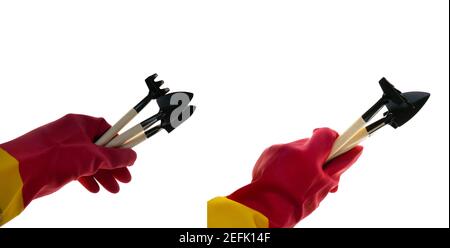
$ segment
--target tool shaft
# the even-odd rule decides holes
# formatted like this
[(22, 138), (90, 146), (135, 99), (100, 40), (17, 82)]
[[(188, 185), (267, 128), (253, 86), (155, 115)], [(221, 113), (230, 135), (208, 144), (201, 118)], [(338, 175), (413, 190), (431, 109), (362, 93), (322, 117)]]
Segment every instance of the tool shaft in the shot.
[(134, 139), (129, 140), (125, 143), (120, 146), (122, 148), (133, 148), (141, 143), (147, 139), (147, 138), (144, 132), (143, 132), (132, 138)]
[(138, 124), (133, 127), (129, 129), (123, 133), (119, 135), (118, 135), (109, 142), (106, 146), (107, 147), (120, 147), (121, 145), (126, 143), (134, 137), (142, 133), (144, 133), (145, 130), (142, 128), (141, 124)]
[(336, 153), (343, 148), (347, 146), (347, 145), (357, 133), (360, 129), (365, 127), (366, 122), (365, 121), (362, 117), (360, 117), (341, 135), (338, 137), (333, 145), (332, 150), (330, 154), (328, 159), (336, 157)]
[(94, 143), (99, 146), (104, 146), (114, 138), (120, 130), (124, 128), (138, 113), (134, 108), (130, 110), (115, 124), (106, 132)]
[(385, 98), (383, 97), (382, 97), (368, 110), (362, 115), (362, 118), (366, 123), (370, 121), (381, 109), (386, 103), (387, 102)]
[(342, 147), (338, 150), (333, 153), (327, 160), (327, 162), (340, 155), (350, 150), (356, 146), (369, 136), (369, 134), (366, 128), (364, 127), (363, 127), (355, 133), (354, 134), (351, 139), (350, 139), (345, 142), (345, 146)]

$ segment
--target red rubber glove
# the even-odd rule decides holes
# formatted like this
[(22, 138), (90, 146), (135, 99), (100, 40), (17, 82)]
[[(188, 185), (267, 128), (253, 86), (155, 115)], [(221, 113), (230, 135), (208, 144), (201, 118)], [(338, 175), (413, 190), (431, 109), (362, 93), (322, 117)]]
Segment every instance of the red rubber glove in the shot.
[[(136, 161), (136, 153), (130, 149), (119, 149), (100, 147), (92, 143), (111, 126), (104, 119), (80, 115), (69, 114), (60, 119), (36, 129), (16, 139), (1, 145), (0, 147), (16, 159), (19, 163), (20, 176), (23, 184), (22, 192), (24, 206), (26, 206), (34, 199), (53, 193), (66, 184), (81, 177), (94, 175), (101, 170), (110, 170), (112, 175), (119, 180), (124, 176), (119, 173), (126, 170), (126, 166), (130, 166)], [(110, 179), (106, 177), (105, 184), (109, 183)], [(98, 178), (101, 184), (103, 179)]]
[(126, 183), (130, 182), (132, 178), (128, 168), (122, 167), (123, 168), (111, 169), (101, 169), (97, 171), (94, 175), (90, 176), (84, 176), (79, 178), (78, 180), (86, 189), (92, 193), (98, 193), (100, 190), (99, 183), (107, 190), (112, 193), (117, 193), (121, 190), (118, 182)]
[(334, 142), (339, 135), (329, 128), (315, 129), (313, 136), (309, 139), (304, 139), (286, 144), (274, 145), (265, 150), (255, 165), (253, 172), (253, 179), (251, 183), (233, 193), (228, 198), (260, 212), (268, 218), (270, 227), (292, 227), (318, 207), (320, 203), (329, 192), (336, 192), (341, 174), (345, 171), (355, 162), (362, 152), (363, 147), (359, 146), (336, 158), (327, 163), (326, 162)]

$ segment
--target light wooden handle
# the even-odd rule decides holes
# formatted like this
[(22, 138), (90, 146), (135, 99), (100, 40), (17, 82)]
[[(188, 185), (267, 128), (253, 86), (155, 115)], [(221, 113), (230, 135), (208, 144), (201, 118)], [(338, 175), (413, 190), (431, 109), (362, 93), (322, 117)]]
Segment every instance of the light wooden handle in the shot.
[(341, 147), (339, 150), (334, 152), (334, 154), (327, 159), (327, 162), (332, 159), (350, 150), (356, 146), (366, 138), (369, 136), (369, 133), (368, 133), (366, 128), (364, 127), (355, 133), (354, 134), (352, 138), (346, 142), (345, 146)]
[(106, 144), (106, 147), (119, 147), (126, 143), (132, 139), (136, 136), (144, 133), (144, 130), (140, 124), (138, 124), (133, 127), (129, 129), (128, 130), (112, 139), (111, 141)]
[(115, 124), (106, 132), (94, 143), (99, 146), (104, 146), (114, 138), (120, 131), (122, 129), (138, 114), (133, 108), (129, 111)]
[(366, 122), (360, 117), (358, 120), (353, 123), (343, 134), (338, 137), (333, 145), (332, 150), (327, 161), (337, 156), (336, 154), (342, 149), (346, 147), (347, 147), (348, 144), (353, 138), (361, 129), (365, 129)]
[(129, 140), (125, 143), (120, 146), (122, 148), (133, 148), (147, 139), (145, 133), (139, 133), (139, 134), (130, 140)]

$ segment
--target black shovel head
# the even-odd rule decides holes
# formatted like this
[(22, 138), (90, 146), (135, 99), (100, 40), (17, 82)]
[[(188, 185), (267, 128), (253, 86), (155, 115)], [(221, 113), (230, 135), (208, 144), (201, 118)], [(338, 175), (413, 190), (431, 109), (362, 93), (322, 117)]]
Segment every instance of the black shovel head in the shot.
[(193, 98), (194, 94), (193, 93), (181, 91), (182, 92), (175, 92), (162, 96), (157, 99), (157, 103), (161, 111), (165, 111), (169, 110), (169, 111), (175, 107), (175, 108), (182, 105), (187, 106)]
[(148, 94), (151, 99), (156, 99), (162, 96), (163, 96), (170, 91), (168, 88), (162, 88), (164, 89), (159, 88), (164, 84), (164, 81), (163, 80), (157, 81), (154, 80), (159, 76), (155, 73), (147, 78), (145, 81), (149, 90), (149, 94)]
[(418, 111), (422, 108), (429, 98), (430, 94), (426, 92), (404, 92), (406, 93), (401, 93), (401, 97), (406, 99), (399, 104), (393, 101), (388, 101), (386, 106), (389, 111), (384, 114), (391, 114), (392, 118), (391, 122), (389, 123), (392, 127), (396, 128), (401, 126), (407, 122), (413, 117), (415, 116)]
[(165, 129), (168, 133), (172, 132), (175, 129), (192, 116), (196, 108), (195, 106), (191, 105), (190, 105), (180, 112), (178, 110), (177, 112), (173, 111), (170, 115), (165, 115), (163, 119), (161, 121), (161, 128)]

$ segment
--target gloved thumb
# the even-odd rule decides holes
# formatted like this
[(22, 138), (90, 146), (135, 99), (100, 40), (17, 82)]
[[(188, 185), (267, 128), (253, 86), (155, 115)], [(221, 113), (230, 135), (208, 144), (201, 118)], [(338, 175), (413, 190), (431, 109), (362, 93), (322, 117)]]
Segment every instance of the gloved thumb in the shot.
[(341, 155), (333, 159), (324, 165), (324, 172), (331, 177), (336, 180), (339, 180), (340, 176), (351, 166), (353, 165), (362, 153), (363, 149), (363, 147), (361, 146), (357, 146), (352, 149)]
[(308, 140), (307, 145), (310, 156), (315, 158), (320, 164), (324, 164), (328, 157), (331, 151), (333, 145), (338, 136), (338, 133), (331, 129), (327, 128), (318, 128), (313, 131), (312, 137)]
[(125, 167), (133, 165), (136, 160), (137, 156), (137, 154), (131, 149), (118, 148), (114, 148), (98, 147), (99, 152), (101, 153), (102, 161), (100, 161), (100, 164), (99, 169), (110, 169), (108, 170)]

